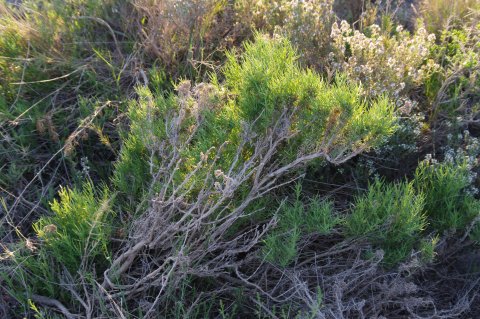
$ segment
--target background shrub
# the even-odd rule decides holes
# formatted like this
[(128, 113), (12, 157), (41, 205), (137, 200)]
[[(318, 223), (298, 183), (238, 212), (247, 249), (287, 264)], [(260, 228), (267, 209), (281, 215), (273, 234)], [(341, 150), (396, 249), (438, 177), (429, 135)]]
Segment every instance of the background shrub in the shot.
[[(453, 27), (443, 30), (439, 37), (439, 43), (432, 47), (432, 56), (442, 68), (437, 68), (425, 81), (425, 92), (432, 106), (432, 119), (446, 119), (450, 120), (455, 119), (461, 126), (470, 125), (474, 125), (478, 116), (478, 109), (480, 101), (480, 92), (478, 88), (480, 81), (479, 61), (480, 57), (480, 48), (478, 44), (480, 40), (480, 30), (478, 25), (465, 23), (461, 28)], [(461, 116), (460, 120), (455, 118)]]
[(412, 35), (400, 25), (395, 28), (388, 24), (380, 26), (374, 24), (365, 28), (364, 32), (352, 28), (346, 21), (342, 21), (339, 26), (337, 22), (333, 24), (331, 34), (334, 50), (330, 57), (334, 59), (333, 67), (346, 73), (350, 78), (360, 82), (365, 86), (366, 93), (370, 95), (389, 94), (395, 97), (423, 83), (428, 74), (437, 68), (435, 62), (429, 58), (429, 52), (435, 41), (435, 34), (429, 34), (421, 25)]
[(475, 11), (480, 9), (478, 2), (474, 0), (461, 0), (457, 1), (439, 0), (421, 0), (420, 10), (422, 17), (426, 25), (428, 31), (440, 35), (443, 29), (447, 29), (455, 25), (461, 25), (466, 19), (470, 18)]

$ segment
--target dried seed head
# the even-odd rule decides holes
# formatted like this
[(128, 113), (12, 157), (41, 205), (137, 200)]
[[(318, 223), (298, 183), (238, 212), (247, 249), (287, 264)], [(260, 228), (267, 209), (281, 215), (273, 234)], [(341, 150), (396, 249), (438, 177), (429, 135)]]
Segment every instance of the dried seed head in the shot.
[(28, 249), (32, 252), (34, 252), (37, 248), (36, 246), (35, 248), (34, 242), (29, 239), (27, 239), (25, 244), (27, 248)]
[(177, 87), (178, 96), (181, 98), (185, 98), (189, 96), (190, 94), (191, 85), (190, 81), (182, 81)]
[(55, 127), (51, 116), (49, 115), (48, 114), (45, 118), (45, 122), (50, 138), (53, 142), (59, 142), (59, 135), (57, 132)]
[(218, 169), (214, 171), (214, 174), (216, 178), (219, 178), (224, 176), (224, 174), (222, 170)]
[(39, 134), (44, 135), (46, 131), (45, 124), (43, 119), (37, 119), (36, 124), (36, 129)]
[(57, 229), (56, 225), (52, 224), (48, 224), (50, 225), (47, 225), (43, 227), (43, 231), (46, 233), (54, 233), (58, 230)]

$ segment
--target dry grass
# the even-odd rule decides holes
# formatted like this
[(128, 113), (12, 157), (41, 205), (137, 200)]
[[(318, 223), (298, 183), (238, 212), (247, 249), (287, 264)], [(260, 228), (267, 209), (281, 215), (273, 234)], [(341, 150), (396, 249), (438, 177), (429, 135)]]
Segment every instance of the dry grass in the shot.
[(445, 0), (423, 0), (420, 4), (420, 11), (429, 32), (433, 32), (439, 34), (442, 30), (447, 29), (453, 25), (451, 24), (463, 24), (465, 20), (472, 16), (474, 12), (480, 10), (480, 5), (477, 0), (457, 0), (453, 1)]

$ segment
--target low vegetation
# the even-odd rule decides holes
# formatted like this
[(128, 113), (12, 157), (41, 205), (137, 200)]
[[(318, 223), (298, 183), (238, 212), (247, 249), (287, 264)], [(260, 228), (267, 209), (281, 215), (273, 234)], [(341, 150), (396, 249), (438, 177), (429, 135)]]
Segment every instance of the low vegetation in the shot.
[(480, 316), (479, 283), (480, 203), (478, 195), (480, 80), (480, 8), (475, 1), (398, 1), (288, 0), (268, 1), (184, 0), (32, 1), (0, 1), (0, 318), (23, 318), (456, 318)]

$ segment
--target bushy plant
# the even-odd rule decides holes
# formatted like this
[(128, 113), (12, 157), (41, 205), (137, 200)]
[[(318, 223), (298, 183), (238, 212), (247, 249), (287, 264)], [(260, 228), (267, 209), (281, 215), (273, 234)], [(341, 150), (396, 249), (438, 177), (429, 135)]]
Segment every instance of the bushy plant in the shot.
[(369, 187), (366, 193), (357, 197), (355, 200), (352, 213), (346, 220), (346, 232), (351, 236), (365, 236), (376, 245), (385, 251), (385, 257), (384, 261), (387, 266), (392, 266), (398, 262), (406, 259), (409, 255), (420, 237), (422, 232), (426, 225), (425, 217), (423, 212), (424, 204), (424, 197), (421, 193), (417, 194), (413, 185), (413, 183), (401, 182), (393, 184), (389, 184), (377, 179)]
[[(241, 228), (237, 226), (259, 210), (267, 209), (254, 204), (274, 190), (297, 179), (299, 169), (317, 158), (336, 164), (343, 163), (360, 153), (382, 143), (396, 128), (396, 117), (391, 103), (384, 97), (371, 101), (366, 101), (356, 94), (361, 90), (341, 77), (336, 78), (336, 84), (327, 84), (313, 71), (302, 69), (297, 62), (295, 51), (287, 39), (257, 34), (254, 42), (247, 42), (240, 57), (229, 52), (223, 83), (214, 76), (211, 83), (203, 83), (193, 86), (186, 80), (176, 86), (176, 93), (157, 97), (145, 89), (139, 90), (140, 99), (131, 105), (132, 128), (127, 139), (136, 141), (138, 149), (124, 145), (124, 151), (132, 154), (125, 158), (123, 151), (117, 168), (124, 167), (116, 179), (130, 178), (134, 181), (151, 180), (147, 183), (150, 203), (139, 210), (122, 253), (115, 257), (110, 268), (105, 272), (104, 289), (121, 289), (117, 282), (136, 282), (135, 285), (160, 290), (159, 303), (164, 303), (167, 285), (172, 291), (187, 276), (215, 279), (218, 274), (229, 272), (240, 256), (249, 253), (262, 242), (274, 221), (270, 218), (264, 219), (264, 224), (254, 223)], [(337, 222), (331, 215), (331, 204), (315, 199), (302, 214), (298, 207), (291, 208), (287, 215), (300, 221), (302, 215), (304, 221), (288, 240), (290, 249), (279, 258), (286, 265), (296, 251), (297, 239), (301, 232), (326, 232)], [(142, 171), (129, 170), (124, 160), (138, 158), (138, 168), (147, 163), (150, 176), (128, 176)], [(145, 273), (142, 269), (153, 262), (166, 265), (161, 270)], [(127, 179), (125, 183), (117, 181), (128, 193), (128, 185), (134, 185)], [(146, 313), (152, 313), (159, 304), (153, 304)], [(280, 240), (272, 238), (271, 245), (276, 246)], [(142, 252), (147, 246), (149, 251), (145, 256)], [(165, 276), (165, 280), (158, 281), (159, 276)], [(135, 293), (128, 288), (126, 294)]]
[(274, 231), (266, 237), (263, 252), (267, 261), (285, 267), (298, 257), (298, 245), (302, 236), (314, 234), (319, 234), (323, 235), (328, 234), (340, 220), (334, 215), (332, 202), (318, 198), (311, 198), (307, 204), (301, 201), (301, 189), (298, 183), (295, 190), (295, 200), (291, 203), (286, 203), (281, 206), (277, 214), (278, 222)]
[(73, 272), (79, 268), (81, 264), (90, 260), (100, 257), (104, 259), (108, 258), (108, 252), (107, 247), (110, 230), (107, 221), (110, 211), (111, 194), (105, 189), (99, 198), (95, 196), (93, 184), (86, 182), (81, 190), (73, 189), (62, 189), (59, 193), (59, 200), (54, 200), (51, 205), (53, 216), (47, 216), (43, 217), (37, 222), (33, 226), (36, 233), (41, 242), (42, 248), (50, 252), (56, 260)]
[(332, 24), (335, 19), (335, 15), (333, 11), (333, 0), (324, 0), (294, 1), (288, 0), (286, 1), (272, 2), (265, 15), (269, 24), (274, 26), (274, 31), (284, 34), (298, 50), (300, 60), (307, 65), (314, 66), (319, 69), (323, 69), (325, 60), (330, 49), (330, 45), (329, 36)]
[(365, 87), (366, 93), (370, 95), (387, 94), (396, 97), (423, 83), (426, 77), (437, 68), (436, 62), (429, 58), (430, 49), (435, 41), (435, 34), (428, 34), (422, 25), (412, 34), (398, 25), (394, 31), (387, 25), (382, 28), (375, 24), (367, 27), (363, 33), (358, 30), (354, 30), (345, 20), (339, 24), (333, 23), (331, 35), (335, 50), (330, 56), (333, 60), (333, 67), (346, 73), (350, 79), (361, 81)]
[(296, 52), (290, 42), (285, 38), (280, 38), (275, 41), (270, 41), (259, 35), (255, 42), (245, 43), (245, 53), (238, 60), (233, 51), (228, 57), (228, 62), (225, 67), (226, 84), (232, 92), (238, 99), (238, 106), (244, 119), (250, 122), (256, 121), (256, 126), (263, 132), (272, 119), (277, 118), (285, 108), (303, 107), (311, 103), (315, 94), (320, 91), (323, 85), (321, 79), (312, 72), (302, 70), (297, 63)]
[[(338, 76), (334, 85), (325, 84), (316, 73), (310, 70), (302, 70), (298, 64), (294, 49), (286, 38), (280, 38), (274, 41), (270, 41), (259, 35), (254, 42), (245, 44), (245, 53), (238, 61), (231, 54), (225, 69), (226, 83), (236, 98), (243, 119), (251, 122), (255, 120), (255, 129), (262, 131), (286, 110), (295, 110), (293, 128), (302, 133), (290, 142), (291, 151), (296, 155), (325, 147), (319, 140), (334, 139), (344, 142), (354, 140), (358, 141), (357, 147), (361, 148), (375, 146), (375, 143), (381, 143), (383, 138), (390, 135), (396, 127), (394, 118), (389, 119), (388, 114), (393, 113), (393, 106), (385, 96), (373, 101), (370, 106), (366, 104), (361, 95), (361, 87), (351, 83), (344, 77)], [(346, 150), (332, 144), (327, 151), (342, 158)], [(388, 123), (377, 122), (379, 118), (387, 119)]]
[(111, 232), (111, 202), (114, 196), (105, 188), (100, 194), (96, 194), (96, 190), (90, 182), (86, 182), (81, 189), (62, 189), (59, 193), (59, 199), (51, 202), (52, 215), (43, 217), (33, 225), (37, 238), (23, 238), (20, 242), (10, 247), (12, 253), (6, 260), (5, 268), (0, 272), (6, 283), (6, 291), (26, 306), (29, 298), (35, 301), (53, 298), (71, 303), (73, 296), (68, 293), (74, 288), (62, 289), (62, 283), (77, 280), (82, 280), (84, 284), (98, 272), (108, 266), (110, 255), (108, 248)]
[(478, 215), (479, 203), (471, 194), (467, 192), (467, 188), (470, 184), (470, 171), (467, 162), (453, 163), (455, 162), (433, 163), (430, 161), (425, 161), (420, 163), (416, 170), (414, 181), (416, 189), (425, 195), (425, 212), (432, 227), (439, 231), (450, 230), (452, 229), (457, 230), (466, 226), (474, 217)]
[(425, 92), (432, 106), (432, 110), (433, 120), (443, 116), (450, 118), (461, 116), (460, 120), (461, 124), (470, 123), (474, 123), (478, 117), (480, 98), (480, 92), (478, 88), (480, 83), (480, 73), (479, 69), (480, 51), (480, 29), (478, 25), (464, 23), (462, 27), (445, 29), (440, 34), (439, 43), (432, 47), (432, 56), (442, 68), (439, 68), (428, 77), (425, 84)]
[[(243, 55), (237, 59), (233, 52), (229, 54), (225, 70), (225, 87), (219, 87), (216, 79), (210, 84), (200, 84), (192, 88), (188, 80), (177, 85), (177, 95), (170, 94), (166, 97), (159, 95), (155, 97), (146, 89), (139, 90), (140, 101), (131, 104), (130, 109), (131, 130), (122, 150), (114, 178), (116, 184), (123, 192), (132, 194), (136, 199), (156, 167), (165, 164), (158, 158), (164, 156), (155, 149), (161, 147), (163, 153), (169, 147), (165, 140), (173, 138), (189, 142), (181, 153), (182, 159), (175, 173), (179, 182), (214, 147), (222, 146), (222, 156), (217, 160), (218, 178), (222, 179), (222, 173), (228, 169), (242, 140), (243, 125), (251, 123), (252, 128), (260, 137), (271, 133), (270, 126), (285, 116), (291, 116), (288, 143), (281, 148), (286, 160), (313, 152), (328, 154), (330, 161), (344, 161), (358, 153), (379, 144), (394, 131), (396, 119), (393, 115), (393, 105), (385, 98), (380, 98), (369, 105), (364, 102), (359, 94), (360, 88), (339, 77), (335, 85), (326, 85), (314, 71), (300, 69), (293, 46), (284, 38), (270, 39), (262, 35), (257, 35), (255, 42), (246, 43)], [(178, 136), (172, 136), (171, 128), (166, 123), (165, 117), (179, 116)], [(246, 162), (254, 144), (248, 140), (248, 151), (241, 160)], [(229, 90), (230, 101), (225, 99), (225, 88)], [(346, 144), (356, 149), (352, 154)], [(200, 184), (192, 188), (204, 187)]]

